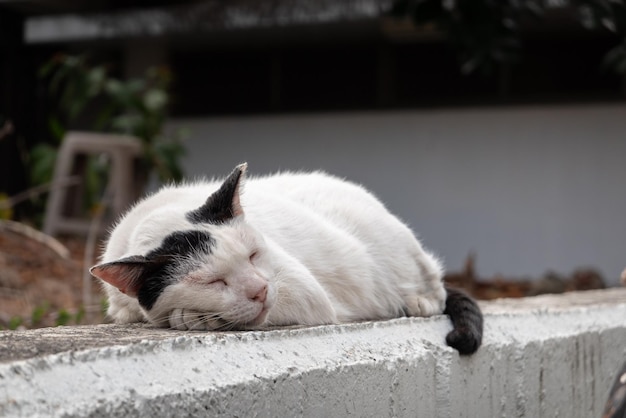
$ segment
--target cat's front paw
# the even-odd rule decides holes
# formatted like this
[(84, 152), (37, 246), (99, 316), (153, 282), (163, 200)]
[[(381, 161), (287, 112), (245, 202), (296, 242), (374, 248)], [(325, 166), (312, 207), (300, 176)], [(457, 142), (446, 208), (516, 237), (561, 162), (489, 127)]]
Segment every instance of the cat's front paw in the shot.
[(434, 315), (441, 314), (445, 307), (445, 299), (433, 297), (429, 298), (414, 295), (406, 300), (406, 308), (408, 316), (427, 317)]
[(183, 330), (195, 330), (200, 331), (209, 330), (213, 330), (217, 328), (221, 325), (219, 319), (212, 318), (209, 314), (193, 310), (181, 308), (176, 308), (169, 314), (169, 324), (172, 329)]
[(142, 322), (147, 321), (136, 301), (130, 298), (125, 299), (119, 298), (115, 299), (111, 298), (109, 301), (109, 306), (106, 314), (116, 323), (123, 324)]

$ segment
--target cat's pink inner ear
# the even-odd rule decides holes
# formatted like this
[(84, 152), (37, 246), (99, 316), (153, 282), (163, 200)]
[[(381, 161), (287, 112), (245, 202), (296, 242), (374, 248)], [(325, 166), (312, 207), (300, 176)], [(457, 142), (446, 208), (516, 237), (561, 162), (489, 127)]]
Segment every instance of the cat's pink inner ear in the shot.
[(140, 279), (143, 272), (143, 268), (139, 263), (117, 262), (110, 263), (106, 263), (95, 266), (90, 269), (90, 273), (94, 276), (110, 284), (129, 296), (134, 297), (136, 296), (140, 283)]
[(233, 217), (235, 217), (240, 216), (244, 214), (243, 209), (240, 202), (240, 183), (239, 183), (235, 192), (233, 196), (231, 207)]
[(247, 169), (247, 163), (243, 163), (236, 167), (240, 172), (237, 182), (231, 205), (232, 211), (234, 217), (240, 216), (244, 214), (243, 209), (241, 205), (240, 199), (240, 195), (242, 190), (242, 184), (245, 178), (246, 173)]

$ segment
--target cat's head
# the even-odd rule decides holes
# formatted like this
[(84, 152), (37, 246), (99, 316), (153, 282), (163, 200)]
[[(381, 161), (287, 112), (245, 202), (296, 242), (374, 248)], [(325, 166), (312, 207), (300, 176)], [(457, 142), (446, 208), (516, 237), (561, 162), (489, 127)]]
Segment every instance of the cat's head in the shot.
[(158, 326), (169, 326), (169, 315), (175, 310), (183, 309), (202, 313), (205, 329), (242, 329), (258, 326), (265, 321), (275, 299), (275, 289), (270, 280), (272, 274), (269, 257), (263, 237), (246, 222), (240, 199), (241, 190), (247, 166), (242, 163), (227, 177), (217, 191), (210, 195), (203, 205), (184, 214), (190, 228), (167, 233), (157, 247), (145, 254), (138, 254), (94, 266), (90, 271), (94, 276), (115, 287), (128, 296), (136, 298), (149, 319)]

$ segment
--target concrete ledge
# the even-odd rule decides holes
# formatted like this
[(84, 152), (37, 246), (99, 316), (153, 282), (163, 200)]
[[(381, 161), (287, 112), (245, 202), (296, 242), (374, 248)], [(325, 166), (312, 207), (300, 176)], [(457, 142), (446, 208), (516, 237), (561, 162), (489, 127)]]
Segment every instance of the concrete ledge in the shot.
[(443, 342), (450, 325), (447, 317), (410, 318), (336, 326), (284, 329), (259, 332), (197, 333), (154, 329), (144, 326), (118, 326), (72, 327), (0, 333), (0, 416), (343, 416), (506, 417), (600, 416), (615, 373), (624, 361), (626, 348), (626, 289), (608, 290), (483, 303), (486, 314), (484, 346), (472, 357), (460, 357)]

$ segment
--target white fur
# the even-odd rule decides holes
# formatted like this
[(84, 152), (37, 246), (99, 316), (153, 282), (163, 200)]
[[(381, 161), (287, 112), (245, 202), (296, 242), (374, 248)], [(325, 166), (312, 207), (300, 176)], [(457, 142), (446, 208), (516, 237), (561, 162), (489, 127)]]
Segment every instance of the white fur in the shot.
[[(437, 259), (423, 248), (408, 227), (390, 213), (375, 197), (360, 186), (320, 172), (295, 174), (287, 173), (245, 180), (240, 198), (244, 214), (224, 225), (194, 224), (185, 219), (185, 214), (199, 207), (222, 183), (217, 181), (166, 187), (139, 203), (124, 216), (112, 232), (102, 259), (104, 263), (135, 255), (144, 255), (161, 244), (164, 237), (176, 231), (199, 229), (209, 232), (215, 239), (213, 253), (204, 261), (195, 259), (188, 278), (166, 288), (149, 313), (141, 308), (135, 299), (104, 282), (109, 299), (109, 314), (116, 322), (125, 323), (146, 319), (157, 325), (185, 329), (213, 329), (225, 323), (253, 329), (266, 325), (321, 324), (396, 317), (407, 313), (412, 316), (427, 316), (443, 313), (446, 294), (442, 281), (442, 269)], [(266, 286), (266, 300), (260, 301), (252, 298)], [(222, 322), (212, 320), (211, 314), (219, 314)], [(251, 262), (247, 258), (254, 251), (259, 253)]]

